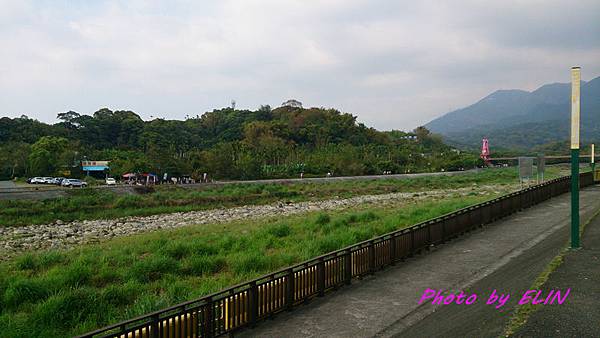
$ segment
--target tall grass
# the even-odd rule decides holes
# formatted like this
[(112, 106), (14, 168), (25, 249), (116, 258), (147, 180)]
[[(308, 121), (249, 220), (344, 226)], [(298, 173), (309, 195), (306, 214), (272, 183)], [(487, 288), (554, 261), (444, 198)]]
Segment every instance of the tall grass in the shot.
[(23, 255), (11, 261), (0, 264), (0, 337), (61, 337), (74, 335), (105, 325), (136, 316), (219, 290), (225, 287), (360, 241), (437, 216), (480, 201), (492, 196), (450, 197), (440, 201), (409, 203), (401, 207), (371, 208), (360, 210), (311, 213), (287, 218), (205, 225), (119, 238), (104, 243), (79, 247), (70, 251), (55, 251)]

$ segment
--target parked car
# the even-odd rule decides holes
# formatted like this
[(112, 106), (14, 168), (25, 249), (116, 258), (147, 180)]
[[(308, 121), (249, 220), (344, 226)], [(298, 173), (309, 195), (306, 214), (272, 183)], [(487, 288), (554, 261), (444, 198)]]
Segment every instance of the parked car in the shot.
[(54, 180), (54, 184), (59, 185), (59, 186), (62, 185), (62, 182), (67, 179), (63, 177), (58, 177), (60, 178), (55, 178)]
[(87, 183), (78, 179), (66, 179), (62, 181), (62, 186), (73, 188), (74, 187), (81, 187), (79, 188), (87, 187)]
[(42, 183), (49, 184), (54, 184), (54, 178), (52, 177), (44, 177), (43, 180), (44, 182)]
[(116, 180), (113, 178), (106, 178), (105, 182), (106, 182), (107, 185), (116, 185)]
[(44, 184), (45, 182), (45, 178), (41, 177), (34, 177), (31, 179), (31, 183), (34, 184)]

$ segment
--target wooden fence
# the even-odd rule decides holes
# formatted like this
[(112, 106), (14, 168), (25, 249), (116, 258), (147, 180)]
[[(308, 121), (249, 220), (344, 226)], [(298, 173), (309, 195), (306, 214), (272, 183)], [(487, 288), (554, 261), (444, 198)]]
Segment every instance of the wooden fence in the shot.
[[(383, 268), (469, 231), (566, 192), (570, 191), (570, 177), (562, 177), (475, 205), (399, 230), (324, 255), (204, 297), (94, 331), (78, 337), (163, 338), (213, 337), (232, 333), (245, 327), (250, 327), (282, 311), (291, 310), (296, 306), (314, 297), (321, 296), (344, 285), (351, 284), (352, 279), (373, 273)], [(579, 184), (583, 187), (594, 184), (592, 173), (582, 173)]]

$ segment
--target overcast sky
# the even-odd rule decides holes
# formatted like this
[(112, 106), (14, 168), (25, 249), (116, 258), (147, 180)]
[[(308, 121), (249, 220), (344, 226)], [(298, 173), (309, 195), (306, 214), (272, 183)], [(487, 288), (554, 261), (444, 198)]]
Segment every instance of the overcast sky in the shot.
[(411, 129), (447, 112), (470, 104), (497, 89), (514, 88), (532, 90), (545, 83), (570, 81), (569, 68), (574, 65), (582, 66), (582, 79), (589, 80), (600, 75), (600, 1), (415, 1), (343, 0), (87, 1), (81, 0), (57, 1), (0, 0), (0, 116), (19, 116), (23, 114), (48, 122), (55, 122), (56, 113), (69, 110), (90, 114), (102, 107), (134, 110), (144, 118), (159, 117), (181, 119), (228, 105), (235, 98), (238, 108), (255, 109), (264, 103), (277, 107), (288, 98), (300, 99), (305, 106), (332, 107), (358, 116), (359, 121), (379, 129)]

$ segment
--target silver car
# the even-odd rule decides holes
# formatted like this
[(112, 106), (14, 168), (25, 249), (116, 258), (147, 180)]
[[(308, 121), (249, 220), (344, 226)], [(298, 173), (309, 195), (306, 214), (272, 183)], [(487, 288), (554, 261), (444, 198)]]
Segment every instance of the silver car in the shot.
[(78, 179), (66, 179), (62, 181), (62, 186), (73, 188), (74, 187), (78, 187), (80, 188), (87, 187), (87, 183)]

